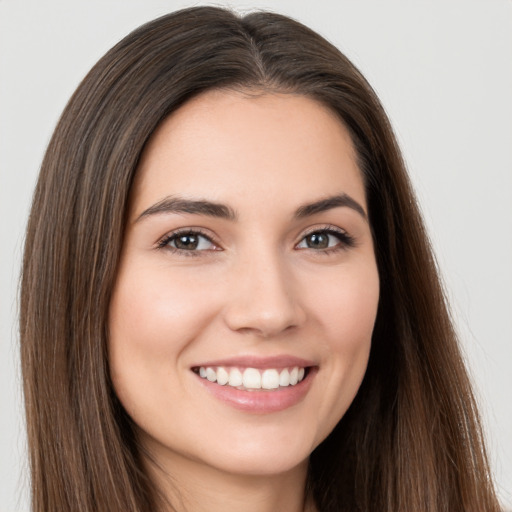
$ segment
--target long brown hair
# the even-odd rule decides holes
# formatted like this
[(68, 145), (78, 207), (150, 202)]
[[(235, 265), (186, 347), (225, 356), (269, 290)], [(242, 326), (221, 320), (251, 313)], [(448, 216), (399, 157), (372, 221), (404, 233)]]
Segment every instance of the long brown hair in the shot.
[(112, 391), (107, 356), (107, 312), (121, 248), (128, 197), (141, 152), (159, 123), (186, 101), (204, 91), (219, 88), (295, 93), (314, 98), (334, 110), (351, 134), (364, 178), (381, 284), (381, 294), (367, 373), (355, 400), (333, 432), (311, 455), (308, 486), (320, 511), (498, 511), (487, 462), (476, 407), (447, 308), (429, 243), (397, 144), (382, 106), (368, 83), (344, 55), (312, 30), (284, 16), (260, 12), (240, 17), (230, 11), (212, 7), (199, 7), (176, 12), (146, 24), (123, 39), (94, 66), (68, 103), (47, 150), (36, 189), (27, 230), (21, 289), (21, 351), (32, 481), (33, 512), (80, 510), (86, 512), (139, 512), (157, 509), (158, 495), (141, 462), (143, 458), (131, 422)]

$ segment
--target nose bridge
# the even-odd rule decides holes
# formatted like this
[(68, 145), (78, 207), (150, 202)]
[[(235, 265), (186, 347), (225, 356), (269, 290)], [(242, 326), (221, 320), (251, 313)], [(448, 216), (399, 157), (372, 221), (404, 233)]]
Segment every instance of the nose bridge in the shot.
[(303, 322), (304, 314), (295, 286), (293, 275), (284, 255), (275, 247), (264, 247), (260, 246), (237, 260), (230, 278), (230, 298), (225, 311), (225, 320), (230, 328), (237, 331), (252, 332), (264, 337), (269, 337), (280, 333), (292, 327), (297, 327)]

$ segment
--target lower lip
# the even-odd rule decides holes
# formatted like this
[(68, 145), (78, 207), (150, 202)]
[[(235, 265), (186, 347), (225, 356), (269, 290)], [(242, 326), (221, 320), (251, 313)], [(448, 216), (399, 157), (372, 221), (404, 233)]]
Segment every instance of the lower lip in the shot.
[(263, 414), (281, 411), (291, 407), (302, 401), (308, 392), (310, 388), (318, 368), (309, 368), (306, 376), (301, 382), (293, 386), (284, 387), (276, 390), (256, 390), (252, 391), (240, 390), (227, 385), (223, 386), (216, 383), (211, 382), (206, 379), (197, 376), (203, 386), (214, 396), (218, 399), (237, 409), (249, 412)]

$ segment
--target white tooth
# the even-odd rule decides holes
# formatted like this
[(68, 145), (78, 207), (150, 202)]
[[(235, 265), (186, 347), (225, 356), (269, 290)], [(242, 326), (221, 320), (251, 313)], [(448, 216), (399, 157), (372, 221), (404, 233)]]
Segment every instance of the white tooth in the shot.
[(237, 368), (234, 368), (230, 370), (229, 375), (229, 385), (233, 387), (237, 387), (242, 385), (243, 381), (242, 374)]
[(216, 372), (212, 369), (212, 368), (208, 367), (206, 369), (206, 378), (211, 382), (215, 382), (217, 378)]
[(279, 387), (279, 373), (274, 369), (268, 369), (263, 372), (261, 380), (261, 387), (264, 389), (275, 389)]
[(252, 368), (246, 368), (243, 374), (243, 386), (248, 389), (261, 389), (261, 376), (260, 372), (256, 369)]
[(298, 382), (302, 381), (304, 377), (305, 373), (305, 369), (304, 368), (300, 368), (298, 372)]
[(229, 379), (229, 375), (227, 371), (222, 367), (218, 367), (217, 370), (217, 383), (221, 385), (226, 385)]
[(282, 370), (279, 376), (279, 384), (281, 387), (285, 387), (290, 385), (290, 375), (288, 369), (283, 369), (285, 370)]
[(199, 372), (200, 377), (205, 378), (206, 378), (206, 369), (204, 367), (200, 367)]
[(290, 385), (294, 385), (297, 384), (298, 380), (298, 367), (294, 367), (291, 371), (290, 374)]

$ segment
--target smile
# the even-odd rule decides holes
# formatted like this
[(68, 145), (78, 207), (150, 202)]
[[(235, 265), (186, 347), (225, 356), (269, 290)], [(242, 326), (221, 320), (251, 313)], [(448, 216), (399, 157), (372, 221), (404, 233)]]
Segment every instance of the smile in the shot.
[(226, 386), (246, 391), (257, 390), (277, 390), (297, 385), (305, 378), (307, 368), (297, 366), (288, 368), (280, 369), (269, 368), (265, 369), (260, 369), (249, 367), (242, 369), (235, 367), (228, 367), (222, 366), (214, 367), (206, 366), (193, 369), (201, 378), (222, 386)]
[(319, 370), (318, 362), (289, 355), (283, 354), (269, 357), (262, 357), (247, 355), (215, 360), (205, 361), (191, 367), (192, 372), (197, 382), (203, 390), (222, 403), (247, 413), (260, 414), (266, 414), (278, 412), (296, 406), (306, 398)]

